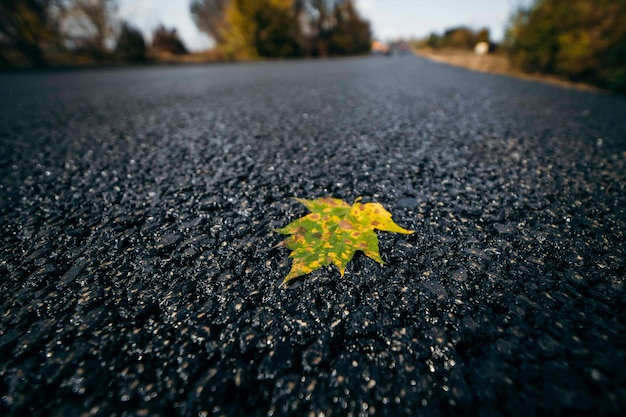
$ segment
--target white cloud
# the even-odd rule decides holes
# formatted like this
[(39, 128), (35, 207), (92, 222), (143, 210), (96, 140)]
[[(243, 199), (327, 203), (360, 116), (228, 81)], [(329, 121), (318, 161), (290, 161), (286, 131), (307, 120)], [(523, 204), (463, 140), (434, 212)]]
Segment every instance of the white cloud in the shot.
[(374, 36), (382, 40), (388, 40), (400, 37), (423, 37), (434, 31), (439, 32), (452, 27), (462, 25), (468, 25), (474, 28), (489, 27), (493, 38), (497, 40), (501, 37), (509, 15), (513, 7), (519, 2), (528, 0), (440, 0), (436, 1), (428, 0), (356, 0), (357, 6), (362, 15), (371, 22)]
[(374, 15), (376, 10), (376, 4), (375, 0), (357, 0), (356, 3), (357, 8), (363, 15), (368, 16)]
[(149, 14), (154, 13), (156, 10), (153, 2), (149, 0), (122, 0), (119, 4), (119, 11), (120, 15), (125, 16), (137, 16)]
[(150, 40), (154, 29), (160, 24), (164, 24), (168, 28), (176, 28), (184, 44), (191, 50), (204, 50), (212, 47), (212, 42), (209, 37), (200, 32), (195, 25), (190, 14), (188, 1), (156, 0), (120, 0), (118, 13), (121, 18), (130, 22), (141, 30), (147, 40)]

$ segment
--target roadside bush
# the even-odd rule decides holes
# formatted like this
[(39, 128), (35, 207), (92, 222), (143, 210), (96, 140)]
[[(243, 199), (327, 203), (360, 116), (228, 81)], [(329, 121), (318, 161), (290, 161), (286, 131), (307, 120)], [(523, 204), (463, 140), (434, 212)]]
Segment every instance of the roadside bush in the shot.
[(194, 20), (199, 29), (207, 33), (216, 43), (219, 52), (229, 59), (255, 59), (261, 57), (294, 57), (303, 56), (320, 57), (359, 54), (369, 51), (371, 44), (371, 35), (370, 24), (361, 17), (353, 0), (191, 0), (191, 12)]
[(122, 23), (119, 35), (117, 39), (117, 44), (115, 54), (118, 59), (128, 62), (141, 62), (146, 60), (147, 47), (143, 35), (139, 30), (125, 22)]
[(157, 51), (164, 52), (168, 52), (177, 55), (183, 55), (188, 53), (188, 51), (178, 34), (176, 29), (167, 29), (165, 26), (161, 25), (154, 30), (153, 35), (152, 47)]
[(457, 49), (473, 50), (476, 44), (480, 42), (490, 42), (490, 34), (488, 28), (483, 28), (477, 31), (474, 31), (467, 27), (462, 26), (447, 29), (441, 36), (434, 32), (432, 33), (425, 39), (424, 44), (434, 49), (444, 48)]
[(513, 17), (507, 31), (506, 46), (513, 64), (526, 71), (554, 74), (575, 81), (586, 82), (626, 93), (626, 4), (623, 0), (538, 0), (532, 7), (519, 10)]

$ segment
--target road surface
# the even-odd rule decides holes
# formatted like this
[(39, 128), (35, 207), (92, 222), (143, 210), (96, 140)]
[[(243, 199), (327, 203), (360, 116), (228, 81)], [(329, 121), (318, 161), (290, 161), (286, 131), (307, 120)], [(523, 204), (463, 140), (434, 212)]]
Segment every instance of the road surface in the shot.
[[(626, 261), (626, 98), (605, 93), (583, 92), (450, 67), (413, 56), (317, 61), (0, 73), (0, 415), (9, 416), (443, 416), (618, 415), (626, 409), (626, 321), (624, 316)], [(415, 230), (413, 235), (378, 233), (384, 267), (358, 253), (341, 279), (334, 268), (322, 269), (281, 288), (290, 265), (287, 249), (275, 246), (283, 237), (272, 231), (307, 213), (292, 197), (313, 198), (330, 195), (351, 202), (357, 197), (384, 204), (400, 226)]]

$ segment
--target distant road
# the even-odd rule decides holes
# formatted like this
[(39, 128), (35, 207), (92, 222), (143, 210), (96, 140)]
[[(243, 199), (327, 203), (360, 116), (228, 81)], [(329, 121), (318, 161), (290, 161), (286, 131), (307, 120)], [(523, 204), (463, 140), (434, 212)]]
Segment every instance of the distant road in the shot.
[(587, 84), (569, 82), (550, 75), (527, 74), (515, 69), (508, 58), (501, 54), (494, 54), (478, 55), (474, 51), (460, 50), (444, 50), (440, 51), (420, 49), (416, 53), (431, 60), (477, 71), (486, 72), (516, 77), (524, 79), (547, 83), (568, 88), (573, 88), (588, 91), (600, 91), (600, 89)]

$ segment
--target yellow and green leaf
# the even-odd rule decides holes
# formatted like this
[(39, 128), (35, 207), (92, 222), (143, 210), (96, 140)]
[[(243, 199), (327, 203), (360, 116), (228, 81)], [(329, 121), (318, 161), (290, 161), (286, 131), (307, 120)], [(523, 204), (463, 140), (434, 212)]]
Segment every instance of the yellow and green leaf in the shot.
[(283, 285), (290, 280), (309, 273), (324, 266), (335, 265), (343, 277), (347, 265), (357, 251), (362, 251), (366, 255), (382, 265), (384, 263), (379, 252), (378, 239), (374, 229), (411, 235), (413, 231), (402, 228), (393, 221), (390, 213), (379, 203), (360, 203), (361, 198), (356, 199), (352, 206), (339, 199), (327, 197), (313, 200), (295, 199), (306, 206), (310, 213), (277, 230), (280, 234), (290, 235), (280, 244), (291, 249), (292, 266), (290, 271), (283, 281)]

